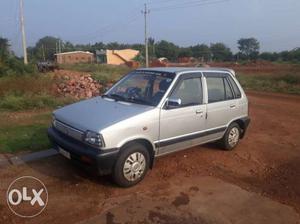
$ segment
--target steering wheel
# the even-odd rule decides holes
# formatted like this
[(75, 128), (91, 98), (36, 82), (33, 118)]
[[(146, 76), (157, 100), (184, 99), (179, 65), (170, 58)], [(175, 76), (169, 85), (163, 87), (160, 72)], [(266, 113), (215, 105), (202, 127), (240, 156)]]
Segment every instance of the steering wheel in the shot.
[(140, 98), (142, 97), (141, 92), (141, 88), (135, 87), (130, 87), (126, 89), (126, 93), (129, 99), (130, 98)]

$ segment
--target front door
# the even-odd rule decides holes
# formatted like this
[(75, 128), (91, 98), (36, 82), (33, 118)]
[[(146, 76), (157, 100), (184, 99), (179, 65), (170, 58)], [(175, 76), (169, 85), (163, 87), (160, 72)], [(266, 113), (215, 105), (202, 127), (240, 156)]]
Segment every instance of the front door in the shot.
[(205, 130), (205, 123), (206, 105), (203, 105), (203, 91), (200, 73), (195, 74), (185, 74), (183, 78), (179, 79), (177, 83), (168, 98), (175, 100), (180, 100), (182, 104), (175, 106), (170, 106), (164, 105), (160, 112), (160, 139), (157, 143), (159, 150), (159, 155), (160, 155), (187, 148), (201, 143), (201, 131)]

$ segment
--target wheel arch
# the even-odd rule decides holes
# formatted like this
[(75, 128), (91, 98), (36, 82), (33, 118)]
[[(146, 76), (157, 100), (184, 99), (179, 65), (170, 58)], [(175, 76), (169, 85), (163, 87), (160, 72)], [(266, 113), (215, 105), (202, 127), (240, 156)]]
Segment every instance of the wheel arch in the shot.
[(149, 168), (152, 169), (154, 162), (155, 154), (155, 150), (154, 146), (155, 147), (149, 140), (142, 138), (136, 138), (138, 139), (134, 139), (127, 142), (123, 144), (120, 148), (120, 153), (122, 153), (122, 149), (123, 149), (129, 145), (131, 144), (138, 143), (144, 145), (149, 153), (150, 159), (150, 161)]
[(251, 120), (247, 117), (243, 118), (240, 118), (232, 121), (230, 124), (235, 123), (237, 123), (239, 126), (241, 130), (241, 133), (240, 138), (241, 140), (244, 136), (250, 121)]

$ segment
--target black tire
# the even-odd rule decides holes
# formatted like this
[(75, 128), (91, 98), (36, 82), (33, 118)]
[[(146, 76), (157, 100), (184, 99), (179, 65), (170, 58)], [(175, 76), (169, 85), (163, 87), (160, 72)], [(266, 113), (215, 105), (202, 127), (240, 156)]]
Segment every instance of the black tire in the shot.
[[(130, 187), (137, 184), (138, 183), (144, 178), (149, 168), (150, 160), (150, 158), (149, 153), (147, 149), (143, 144), (137, 143), (131, 143), (126, 146), (122, 149), (114, 167), (112, 175), (115, 183), (120, 186), (123, 187)], [(144, 157), (145, 165), (145, 167), (139, 163), (137, 164), (140, 168), (144, 167), (143, 171), (140, 175), (130, 175), (133, 177), (138, 179), (131, 180), (127, 180), (129, 179), (125, 177), (123, 170), (126, 160), (128, 166), (129, 162), (128, 160), (130, 155), (134, 156), (139, 155), (141, 159), (142, 158), (141, 153)], [(129, 171), (129, 175), (134, 172)], [(138, 157), (133, 157), (136, 158)]]
[[(241, 137), (241, 129), (239, 125), (235, 122), (232, 122), (228, 127), (223, 137), (220, 141), (221, 145), (223, 149), (228, 151), (232, 150), (238, 145), (240, 137)], [(238, 137), (237, 135), (236, 139), (237, 137), (236, 142), (234, 140), (234, 144), (231, 140), (230, 142), (230, 137), (234, 131), (234, 130), (237, 131)]]

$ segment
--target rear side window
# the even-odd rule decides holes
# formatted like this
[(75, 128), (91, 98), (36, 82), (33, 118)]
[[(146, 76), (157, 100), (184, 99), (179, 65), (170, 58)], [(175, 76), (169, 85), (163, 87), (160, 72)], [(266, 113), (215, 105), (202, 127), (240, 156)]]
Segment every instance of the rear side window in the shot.
[(226, 77), (206, 77), (208, 92), (208, 103), (218, 102), (228, 100), (234, 99), (234, 95), (231, 88), (229, 83)]
[(236, 83), (233, 79), (232, 77), (228, 76), (228, 79), (231, 85), (234, 92), (236, 98), (241, 98), (241, 93)]
[(197, 105), (202, 104), (203, 97), (201, 79), (199, 78), (189, 78), (181, 81), (177, 86), (174, 91), (171, 95), (171, 98), (181, 99), (181, 107)]

